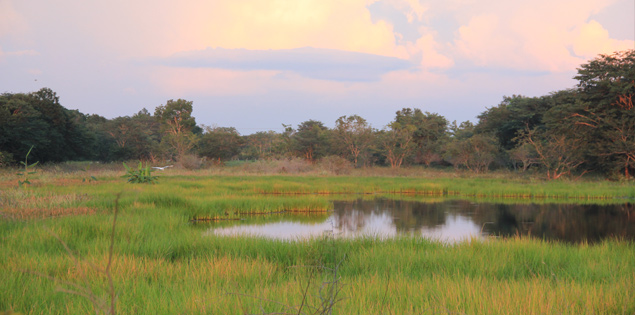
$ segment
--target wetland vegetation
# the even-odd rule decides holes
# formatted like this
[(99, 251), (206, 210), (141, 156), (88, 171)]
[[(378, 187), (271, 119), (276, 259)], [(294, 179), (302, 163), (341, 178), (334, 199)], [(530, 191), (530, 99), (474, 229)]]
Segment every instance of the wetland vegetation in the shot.
[[(632, 183), (597, 181), (552, 181), (492, 173), (488, 176), (458, 176), (453, 172), (410, 169), (412, 176), (389, 176), (279, 175), (275, 176), (247, 174), (241, 167), (198, 170), (172, 169), (159, 173), (158, 184), (128, 184), (122, 177), (124, 168), (105, 166), (91, 174), (97, 181), (82, 181), (85, 172), (66, 172), (43, 167), (31, 179), (31, 185), (19, 189), (15, 173), (0, 173), (1, 198), (0, 225), (0, 310), (32, 314), (84, 313), (109, 310), (111, 280), (118, 313), (297, 314), (333, 313), (338, 314), (431, 314), (435, 313), (496, 314), (522, 313), (529, 314), (564, 313), (632, 314), (635, 308), (631, 293), (635, 291), (635, 245), (631, 235), (607, 237), (600, 240), (571, 242), (530, 236), (522, 233), (505, 233), (502, 238), (467, 238), (454, 244), (414, 235), (396, 235), (390, 238), (369, 236), (347, 239), (327, 234), (288, 241), (246, 236), (220, 236), (208, 233), (209, 227), (228, 225), (230, 220), (193, 225), (192, 218), (241, 219), (265, 224), (283, 219), (305, 223), (323, 223), (333, 212), (334, 204), (382, 200), (386, 203), (437, 204), (445, 202), (471, 203), (478, 200), (504, 205), (519, 203), (552, 206), (546, 213), (561, 211), (571, 204), (587, 206), (604, 205), (621, 208), (624, 222), (635, 218), (632, 206), (635, 188)], [(118, 216), (112, 240), (113, 214), (116, 207)], [(108, 276), (102, 271), (112, 261)]]

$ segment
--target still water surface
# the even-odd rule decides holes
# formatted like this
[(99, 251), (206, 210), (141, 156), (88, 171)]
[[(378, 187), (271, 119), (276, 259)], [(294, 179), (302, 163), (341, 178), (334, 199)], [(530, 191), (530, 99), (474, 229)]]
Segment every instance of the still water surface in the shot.
[(251, 219), (229, 223), (220, 224), (211, 228), (208, 233), (220, 235), (253, 235), (276, 239), (291, 240), (328, 234), (346, 238), (365, 236), (392, 237), (398, 235), (416, 235), (446, 242), (455, 242), (471, 238), (502, 237), (525, 235), (550, 240), (557, 240), (572, 243), (586, 241), (592, 243), (608, 237), (616, 237), (635, 240), (635, 209), (633, 204), (603, 205), (547, 204), (511, 204), (479, 203), (463, 200), (449, 200), (437, 202), (430, 202), (384, 199), (366, 200), (360, 199), (353, 201), (333, 201), (333, 212), (327, 215), (317, 216), (312, 220), (308, 218), (300, 222), (287, 218), (274, 218), (256, 223)]

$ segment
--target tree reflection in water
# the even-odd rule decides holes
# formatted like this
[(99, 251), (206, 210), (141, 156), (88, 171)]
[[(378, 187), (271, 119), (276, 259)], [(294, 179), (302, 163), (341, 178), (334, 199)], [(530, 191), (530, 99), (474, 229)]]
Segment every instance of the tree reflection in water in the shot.
[(520, 235), (576, 243), (584, 241), (592, 243), (608, 237), (616, 237), (635, 240), (635, 209), (633, 204), (603, 205), (557, 204), (510, 204), (476, 203), (464, 200), (450, 200), (439, 202), (425, 202), (383, 199), (369, 200), (358, 199), (354, 201), (334, 201), (334, 213), (337, 230), (358, 231), (365, 227), (373, 216), (387, 214), (397, 232), (408, 232), (438, 230), (445, 228), (449, 216), (466, 219), (481, 227), (484, 234), (505, 237)]
[(293, 222), (283, 218), (260, 221), (256, 223), (247, 220), (233, 223), (229, 226), (212, 228), (209, 233), (220, 234), (253, 234), (274, 238), (291, 240), (306, 237), (320, 236), (326, 231), (331, 231), (339, 237), (353, 237), (364, 235), (387, 237), (403, 234), (424, 236), (445, 241), (457, 241), (470, 237), (495, 236), (499, 237), (524, 236), (574, 243), (586, 241), (590, 243), (598, 242), (607, 237), (614, 237), (635, 240), (635, 212), (634, 205), (630, 203), (611, 205), (547, 204), (513, 204), (477, 203), (473, 201), (436, 199), (419, 201), (386, 199), (377, 198), (372, 200), (360, 199), (349, 201), (334, 201), (333, 213), (329, 218), (310, 222)]

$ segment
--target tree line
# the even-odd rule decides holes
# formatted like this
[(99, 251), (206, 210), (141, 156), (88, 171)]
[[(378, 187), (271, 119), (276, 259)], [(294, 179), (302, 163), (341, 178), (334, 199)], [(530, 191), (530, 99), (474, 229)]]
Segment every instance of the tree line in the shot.
[(548, 179), (556, 179), (565, 175), (593, 172), (610, 177), (631, 177), (635, 169), (635, 110), (632, 103), (635, 90), (635, 49), (599, 56), (578, 68), (575, 87), (538, 97), (513, 96), (504, 98), (501, 103), (482, 112), (476, 122), (450, 122), (443, 116), (413, 108), (399, 110), (392, 121), (382, 129), (373, 128), (365, 119), (357, 115), (343, 116), (337, 119), (333, 128), (328, 128), (320, 121), (308, 120), (295, 127), (283, 124), (284, 132), (268, 131), (241, 136), (234, 127), (199, 126), (192, 115), (193, 103), (183, 99), (169, 100), (151, 113), (145, 108), (133, 115), (108, 119), (94, 114), (90, 115), (64, 108), (55, 92), (47, 88), (31, 93), (7, 93), (0, 95), (0, 166), (10, 165), (23, 157), (30, 148), (34, 148), (30, 157), (41, 162), (59, 162), (74, 160), (118, 161), (136, 159), (158, 161), (202, 158), (219, 163), (233, 159), (250, 160), (300, 158), (313, 162), (326, 158), (345, 160), (357, 167), (383, 165), (398, 168), (404, 165), (448, 166), (480, 173), (497, 168), (507, 168), (522, 172), (533, 169), (543, 172)]

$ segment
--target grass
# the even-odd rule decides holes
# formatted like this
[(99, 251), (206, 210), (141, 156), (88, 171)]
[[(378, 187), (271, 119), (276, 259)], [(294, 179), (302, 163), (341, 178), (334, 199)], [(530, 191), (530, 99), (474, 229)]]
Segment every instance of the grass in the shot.
[[(287, 217), (302, 221), (320, 220), (327, 215), (323, 212), (317, 217), (294, 211), (325, 211), (331, 207), (329, 200), (338, 199), (385, 197), (398, 199), (443, 201), (449, 198), (468, 198), (476, 200), (481, 196), (507, 202), (535, 202), (618, 203), (634, 196), (632, 183), (567, 181), (546, 182), (523, 178), (470, 177), (462, 179), (435, 173), (428, 177), (358, 176), (262, 176), (246, 174), (220, 174), (216, 170), (188, 171), (172, 170), (161, 173), (161, 181), (156, 185), (135, 185), (123, 183), (122, 170), (93, 171), (98, 181), (82, 182), (85, 172), (64, 172), (51, 168), (34, 174), (28, 190), (18, 189), (16, 177), (0, 173), (0, 311), (14, 311), (26, 314), (61, 314), (94, 312), (90, 300), (59, 291), (72, 288), (71, 283), (89, 287), (96, 297), (107, 298), (109, 293), (108, 277), (97, 271), (106, 267), (111, 243), (114, 247), (111, 274), (116, 293), (116, 313), (191, 314), (315, 313), (330, 296), (327, 288), (339, 289), (333, 309), (334, 314), (422, 314), (445, 313), (476, 314), (538, 314), (553, 313), (576, 314), (633, 314), (635, 310), (635, 243), (630, 240), (611, 239), (592, 244), (573, 245), (519, 237), (485, 241), (469, 240), (455, 244), (447, 244), (421, 238), (399, 237), (392, 239), (367, 238), (344, 240), (325, 237), (289, 242), (247, 237), (202, 236), (202, 229), (188, 222), (195, 216), (227, 218), (247, 216), (254, 213), (271, 213), (257, 218), (265, 223)], [(115, 195), (121, 191), (115, 239), (111, 242)], [(53, 233), (57, 235), (79, 259), (76, 263)]]
[[(569, 313), (631, 314), (635, 309), (630, 293), (634, 291), (635, 247), (632, 243), (613, 240), (594, 246), (570, 246), (523, 239), (510, 239), (501, 241), (469, 242), (449, 246), (422, 239), (402, 238), (380, 241), (371, 238), (347, 241), (317, 239), (301, 242), (288, 243), (249, 238), (207, 238), (155, 236), (156, 240), (144, 239), (143, 244), (131, 241), (141, 236), (126, 232), (120, 225), (115, 247), (113, 276), (118, 294), (118, 312), (123, 313), (246, 313), (283, 311), (278, 304), (257, 299), (259, 297), (289, 305), (299, 306), (308, 277), (307, 271), (292, 267), (318, 264), (331, 267), (343, 258), (343, 263), (339, 270), (340, 282), (345, 285), (342, 295), (345, 299), (336, 308), (339, 313), (390, 313), (401, 314), (426, 312), (495, 313), (524, 313), (528, 314)], [(38, 312), (79, 312), (89, 309), (89, 304), (80, 298), (71, 298), (56, 292), (53, 281), (25, 274), (21, 270), (37, 270), (70, 282), (84, 282), (77, 272), (78, 268), (88, 269), (88, 262), (98, 265), (106, 261), (107, 235), (106, 231), (93, 230), (85, 234), (67, 233), (83, 239), (69, 242), (69, 246), (87, 257), (81, 266), (75, 266), (57, 242), (42, 233), (28, 245), (20, 243), (21, 251), (31, 252), (28, 258), (20, 261), (7, 259), (5, 255), (16, 254), (14, 249), (4, 254), (4, 284), (0, 284), (0, 300), (4, 309)], [(104, 286), (104, 279), (95, 274), (88, 274), (89, 285), (98, 288)]]

